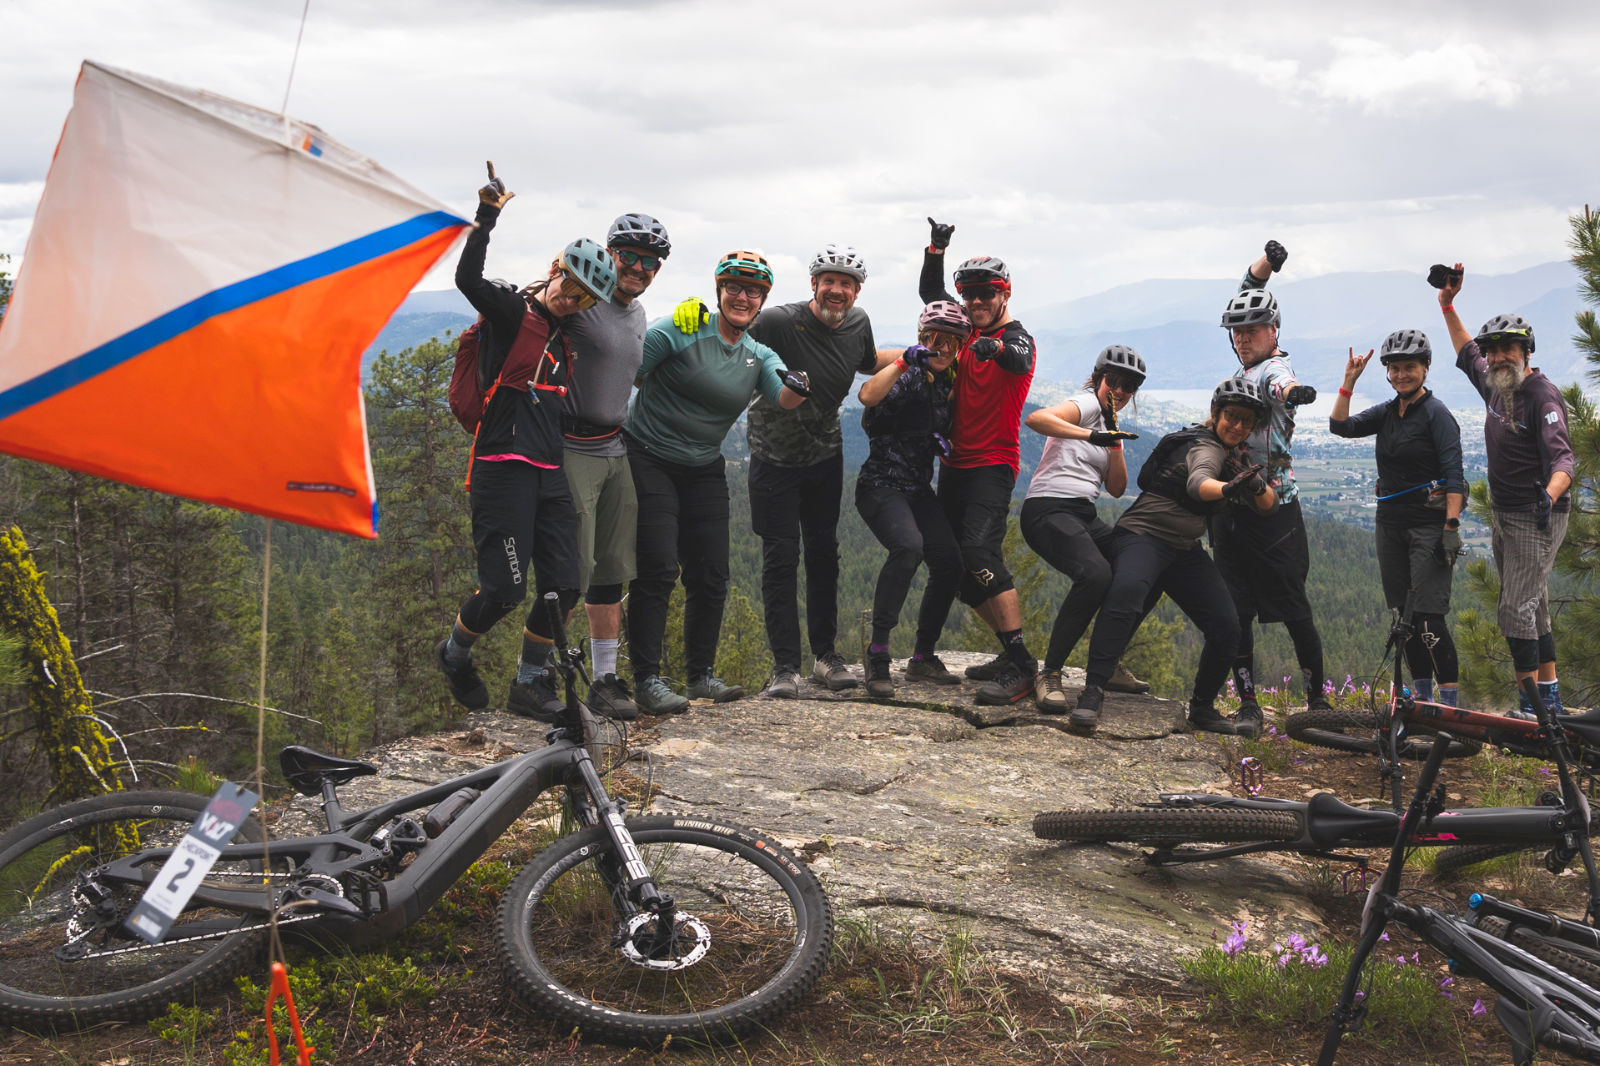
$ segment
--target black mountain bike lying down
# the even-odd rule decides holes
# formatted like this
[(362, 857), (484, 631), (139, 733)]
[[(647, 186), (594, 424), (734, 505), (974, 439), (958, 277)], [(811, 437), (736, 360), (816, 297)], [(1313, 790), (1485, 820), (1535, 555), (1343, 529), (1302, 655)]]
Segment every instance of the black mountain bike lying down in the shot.
[[(1593, 924), (1600, 909), (1600, 881), (1587, 835), (1575, 834), (1574, 844), (1583, 861), (1588, 883), (1588, 905), (1584, 923), (1522, 909), (1479, 893), (1471, 897), (1472, 920), (1401, 901), (1400, 888), (1407, 850), (1414, 844), (1440, 831), (1440, 822), (1452, 813), (1442, 809), (1443, 788), (1434, 789), (1445, 754), (1439, 745), (1424, 764), (1417, 787), (1394, 838), (1387, 867), (1369, 891), (1357, 945), (1318, 1060), (1320, 1066), (1331, 1066), (1343, 1035), (1361, 1024), (1371, 1000), (1371, 979), (1363, 993), (1361, 972), (1389, 924), (1405, 929), (1447, 957), (1454, 972), (1485, 982), (1500, 995), (1494, 1014), (1510, 1036), (1517, 1065), (1532, 1064), (1538, 1045), (1550, 1047), (1600, 1063), (1600, 931)], [(1529, 680), (1540, 723), (1550, 737), (1550, 753), (1557, 765), (1564, 805), (1586, 810), (1586, 800), (1571, 771), (1564, 734), (1556, 728)]]
[(0, 837), (0, 1020), (28, 1028), (76, 1029), (104, 1020), (139, 1020), (259, 962), (271, 925), (358, 944), (384, 941), (417, 920), (546, 789), (560, 786), (567, 817), (582, 828), (532, 858), (504, 893), (495, 931), (507, 980), (530, 1004), (600, 1040), (656, 1044), (669, 1037), (717, 1041), (748, 1034), (791, 1007), (821, 977), (833, 936), (832, 911), (814, 875), (774, 840), (758, 832), (694, 817), (625, 817), (625, 801), (608, 796), (592, 751), (597, 723), (574, 697), (579, 653), (568, 648), (554, 594), (548, 597), (566, 700), (565, 714), (542, 748), (362, 811), (344, 811), (336, 788), (377, 768), (293, 746), (281, 754), (283, 772), (298, 793), (320, 798), (328, 832), (267, 842), (254, 819), (245, 820), (163, 942), (150, 946), (124, 921), (209, 798), (173, 792), (112, 793), (44, 812)]

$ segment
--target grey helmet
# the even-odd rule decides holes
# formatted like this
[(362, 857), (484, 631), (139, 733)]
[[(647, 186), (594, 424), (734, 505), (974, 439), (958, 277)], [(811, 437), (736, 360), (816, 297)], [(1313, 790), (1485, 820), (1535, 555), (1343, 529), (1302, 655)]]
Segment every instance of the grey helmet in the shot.
[(1147, 377), (1146, 364), (1140, 355), (1133, 348), (1118, 344), (1114, 344), (1107, 347), (1100, 352), (1096, 359), (1093, 372), (1098, 375), (1107, 370), (1117, 370), (1137, 377), (1137, 384), (1142, 384)]
[(1009, 291), (1011, 280), (1009, 271), (1004, 262), (998, 258), (990, 256), (977, 256), (964, 261), (954, 270), (954, 280), (958, 293), (968, 286), (989, 285), (997, 285)]
[(1222, 313), (1220, 325), (1226, 330), (1258, 324), (1279, 325), (1281, 316), (1275, 296), (1267, 289), (1253, 288), (1241, 291), (1230, 300)]
[(1411, 360), (1419, 361), (1425, 366), (1431, 365), (1432, 352), (1429, 340), (1422, 331), (1413, 329), (1403, 329), (1390, 333), (1383, 343), (1380, 354), (1380, 362), (1387, 367), (1391, 362)]
[(810, 264), (809, 275), (814, 278), (824, 272), (842, 273), (853, 278), (858, 282), (864, 282), (867, 277), (864, 258), (857, 250), (850, 246), (830, 243), (815, 255)]
[(1222, 381), (1214, 390), (1211, 402), (1211, 409), (1214, 414), (1223, 407), (1229, 405), (1243, 406), (1260, 413), (1268, 411), (1270, 406), (1266, 397), (1259, 385), (1242, 378), (1229, 378)]
[(1533, 330), (1530, 324), (1520, 316), (1512, 314), (1502, 314), (1494, 317), (1484, 324), (1474, 339), (1480, 346), (1492, 340), (1507, 339), (1524, 341), (1527, 352), (1531, 355), (1535, 349), (1535, 342)]
[(642, 247), (663, 258), (671, 254), (671, 243), (664, 225), (652, 216), (640, 213), (630, 213), (619, 216), (612, 224), (607, 235), (606, 244), (609, 249), (621, 246)]

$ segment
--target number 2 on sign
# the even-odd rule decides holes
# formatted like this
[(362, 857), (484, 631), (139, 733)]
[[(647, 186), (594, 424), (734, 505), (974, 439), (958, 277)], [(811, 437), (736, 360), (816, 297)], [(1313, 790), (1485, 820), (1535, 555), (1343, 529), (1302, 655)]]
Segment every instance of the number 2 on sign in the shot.
[(180, 882), (184, 880), (195, 868), (195, 860), (187, 857), (184, 861), (184, 867), (168, 882), (167, 889), (168, 892), (178, 892)]

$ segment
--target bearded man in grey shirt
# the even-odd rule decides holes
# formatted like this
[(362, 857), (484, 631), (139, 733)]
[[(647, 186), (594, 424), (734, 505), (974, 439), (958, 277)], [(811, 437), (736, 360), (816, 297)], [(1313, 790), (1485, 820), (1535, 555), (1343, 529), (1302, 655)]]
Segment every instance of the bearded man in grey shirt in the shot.
[(637, 502), (621, 430), (634, 380), (642, 363), (646, 315), (637, 298), (648, 288), (672, 247), (664, 226), (648, 214), (625, 214), (613, 221), (606, 244), (616, 262), (618, 279), (613, 299), (571, 316), (563, 328), (574, 352), (562, 423), (565, 447), (563, 464), (578, 514), (581, 581), (590, 634), (593, 679), (586, 702), (592, 712), (617, 719), (634, 719), (639, 712), (626, 685), (616, 674), (623, 584), (635, 577)]

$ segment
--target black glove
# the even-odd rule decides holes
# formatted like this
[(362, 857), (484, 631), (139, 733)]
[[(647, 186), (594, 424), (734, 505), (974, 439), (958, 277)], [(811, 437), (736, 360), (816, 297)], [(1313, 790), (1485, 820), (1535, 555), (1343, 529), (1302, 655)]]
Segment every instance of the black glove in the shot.
[(950, 242), (955, 225), (936, 222), (930, 215), (928, 219), (931, 229), (930, 245), (937, 249), (946, 249)]
[(1102, 447), (1117, 447), (1125, 440), (1138, 440), (1138, 434), (1117, 430), (1091, 431), (1087, 441), (1092, 445)]
[(1540, 484), (1536, 486), (1539, 496), (1535, 506), (1536, 528), (1541, 531), (1548, 530), (1553, 503), (1544, 485)]
[(901, 358), (906, 368), (926, 371), (930, 369), (928, 365), (932, 352), (924, 346), (917, 344), (906, 348)]
[(1287, 260), (1288, 252), (1282, 244), (1274, 240), (1270, 240), (1265, 245), (1264, 252), (1271, 270), (1275, 273), (1281, 270)]
[(1296, 385), (1285, 392), (1285, 401), (1289, 404), (1297, 406), (1314, 403), (1317, 397), (1317, 392), (1311, 385)]
[(808, 397), (810, 392), (809, 377), (805, 372), (786, 369), (781, 376), (782, 383), (793, 392), (803, 397)]
[(1225, 484), (1222, 493), (1224, 498), (1235, 503), (1246, 503), (1265, 489), (1265, 484), (1259, 476), (1263, 468), (1261, 464), (1256, 464), (1245, 469)]
[(478, 191), (481, 204), (498, 209), (502, 208), (515, 194), (507, 190), (503, 182), (496, 175), (492, 161), (486, 163), (489, 182)]
[(1003, 350), (1003, 344), (999, 339), (990, 337), (980, 337), (971, 344), (970, 349), (976, 359), (980, 362), (992, 361)]
[(1431, 286), (1437, 289), (1443, 289), (1452, 281), (1460, 281), (1463, 273), (1443, 264), (1434, 264), (1429, 268), (1428, 281)]
[(1451, 566), (1457, 557), (1462, 554), (1462, 543), (1459, 528), (1451, 528), (1447, 526), (1443, 529), (1439, 556), (1439, 560), (1443, 565)]

